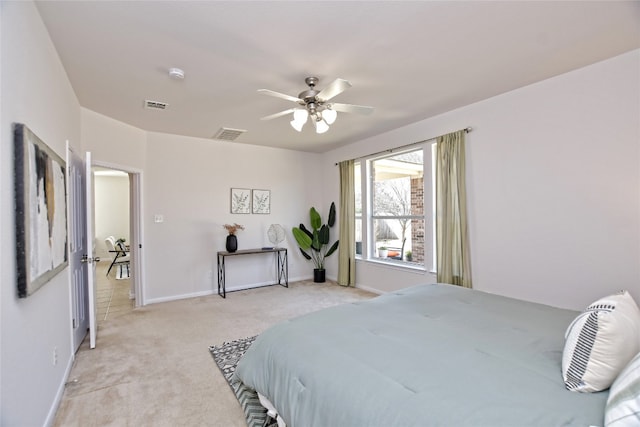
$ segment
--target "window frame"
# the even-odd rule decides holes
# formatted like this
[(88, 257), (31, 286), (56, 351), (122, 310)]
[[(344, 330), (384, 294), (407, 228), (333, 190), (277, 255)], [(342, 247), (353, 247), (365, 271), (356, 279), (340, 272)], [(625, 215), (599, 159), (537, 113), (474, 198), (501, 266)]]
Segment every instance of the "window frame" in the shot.
[[(358, 215), (358, 206), (356, 203), (355, 216), (355, 221), (361, 223), (361, 253), (355, 255), (358, 260), (382, 264), (408, 270), (435, 271), (436, 262), (435, 253), (435, 164), (436, 140), (432, 139), (404, 147), (362, 157), (355, 160), (354, 175), (360, 170), (360, 178), (354, 177), (356, 183), (360, 180), (360, 202), (361, 213)], [(377, 160), (383, 159), (418, 150), (422, 148), (423, 154), (423, 214), (417, 214), (392, 216), (386, 215), (373, 215), (373, 205), (375, 186), (375, 176), (372, 175), (373, 163)], [(398, 218), (416, 219), (424, 221), (424, 259), (422, 263), (377, 257), (375, 251), (374, 221), (384, 219), (400, 219)], [(429, 249), (432, 255), (428, 254)]]

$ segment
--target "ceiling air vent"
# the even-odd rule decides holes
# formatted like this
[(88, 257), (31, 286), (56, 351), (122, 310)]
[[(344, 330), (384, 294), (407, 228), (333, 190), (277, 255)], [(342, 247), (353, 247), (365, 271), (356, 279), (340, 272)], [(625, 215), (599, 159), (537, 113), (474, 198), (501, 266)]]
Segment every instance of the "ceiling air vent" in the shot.
[(145, 108), (148, 109), (165, 110), (168, 106), (168, 104), (164, 102), (159, 101), (145, 100)]
[(219, 130), (212, 138), (217, 140), (234, 141), (242, 134), (246, 132), (246, 130), (227, 128), (220, 128)]

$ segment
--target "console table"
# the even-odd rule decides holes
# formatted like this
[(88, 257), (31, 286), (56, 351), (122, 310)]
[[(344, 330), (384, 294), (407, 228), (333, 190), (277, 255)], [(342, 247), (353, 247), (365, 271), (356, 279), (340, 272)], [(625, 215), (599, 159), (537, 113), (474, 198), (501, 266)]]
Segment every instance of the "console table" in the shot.
[(261, 249), (252, 249), (240, 250), (233, 252), (221, 251), (217, 252), (218, 280), (218, 295), (226, 299), (226, 288), (225, 284), (226, 280), (226, 274), (225, 259), (229, 257), (246, 255), (267, 254), (275, 253), (277, 282), (266, 286), (279, 285), (288, 288), (288, 256), (286, 248), (277, 248)]

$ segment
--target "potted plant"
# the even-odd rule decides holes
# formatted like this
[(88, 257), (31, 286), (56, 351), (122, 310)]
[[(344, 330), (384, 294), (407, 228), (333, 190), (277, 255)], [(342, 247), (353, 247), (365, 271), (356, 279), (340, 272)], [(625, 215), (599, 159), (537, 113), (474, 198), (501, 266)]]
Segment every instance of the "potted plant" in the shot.
[(412, 252), (413, 251), (409, 250), (405, 252), (405, 257), (406, 261), (407, 261), (411, 262), (412, 260)]
[(378, 256), (381, 258), (386, 258), (388, 255), (388, 248), (385, 246), (380, 246), (378, 249)]
[(335, 203), (331, 202), (327, 224), (322, 224), (321, 216), (315, 208), (311, 206), (310, 215), (311, 231), (301, 223), (298, 227), (293, 227), (292, 232), (303, 256), (308, 260), (312, 260), (315, 266), (314, 273), (314, 282), (319, 283), (325, 282), (325, 270), (324, 259), (334, 253), (338, 247), (339, 239), (329, 247), (330, 237), (330, 229), (335, 223), (336, 214)]

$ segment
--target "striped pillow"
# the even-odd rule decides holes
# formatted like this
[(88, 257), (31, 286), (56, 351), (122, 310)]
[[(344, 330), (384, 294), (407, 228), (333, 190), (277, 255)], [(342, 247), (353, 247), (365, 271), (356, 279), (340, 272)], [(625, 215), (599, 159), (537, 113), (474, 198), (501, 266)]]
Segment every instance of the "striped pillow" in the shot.
[(605, 426), (610, 427), (621, 427), (635, 425), (640, 425), (640, 353), (638, 353), (620, 374), (611, 387), (605, 410)]
[(569, 390), (581, 392), (596, 392), (609, 388), (618, 375), (628, 363), (640, 350), (640, 311), (630, 294), (626, 291), (622, 291), (616, 294), (598, 300), (585, 309), (569, 326), (565, 335), (565, 343), (562, 362), (562, 372), (565, 385)]

